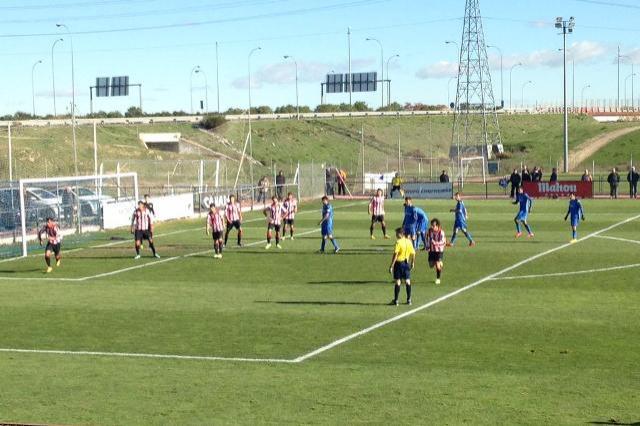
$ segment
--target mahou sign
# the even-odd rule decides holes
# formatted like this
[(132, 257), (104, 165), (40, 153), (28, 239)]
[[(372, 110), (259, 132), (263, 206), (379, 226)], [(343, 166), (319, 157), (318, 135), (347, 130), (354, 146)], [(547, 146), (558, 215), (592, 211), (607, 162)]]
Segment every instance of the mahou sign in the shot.
[(579, 198), (593, 198), (593, 187), (592, 182), (572, 181), (559, 181), (555, 182), (524, 182), (523, 187), (525, 193), (534, 198), (551, 198), (568, 197), (571, 193), (575, 193)]

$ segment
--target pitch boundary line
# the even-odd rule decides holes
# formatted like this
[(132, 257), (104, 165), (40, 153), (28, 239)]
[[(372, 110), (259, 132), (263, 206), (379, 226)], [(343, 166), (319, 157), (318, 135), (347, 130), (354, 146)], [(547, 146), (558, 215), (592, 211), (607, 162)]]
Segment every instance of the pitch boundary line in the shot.
[(640, 262), (635, 264), (623, 265), (619, 266), (604, 268), (586, 270), (555, 273), (544, 274), (528, 275), (519, 276), (497, 277), (492, 280), (509, 280), (526, 279), (530, 279), (550, 277), (555, 277), (571, 275), (580, 275), (603, 272), (615, 271), (620, 270), (631, 269), (640, 267)]
[(623, 238), (616, 237), (610, 236), (600, 236), (600, 235), (596, 237), (602, 239), (606, 239), (623, 242), (636, 244), (640, 244), (640, 241), (627, 239)]
[[(574, 245), (570, 243), (566, 243), (530, 257), (478, 280), (470, 284), (411, 310), (377, 323), (371, 326), (334, 341), (326, 345), (293, 359), (262, 358), (226, 357), (159, 354), (80, 351), (50, 350), (24, 349), (0, 348), (0, 353), (21, 353), (81, 356), (90, 356), (132, 358), (167, 359), (182, 360), (218, 361), (235, 362), (298, 364), (315, 357), (334, 348), (387, 325), (413, 315), (474, 288), (488, 281), (494, 280), (505, 273), (545, 256)], [(577, 241), (582, 242), (615, 228), (640, 218), (640, 214), (592, 233)], [(314, 230), (309, 232), (318, 232)]]

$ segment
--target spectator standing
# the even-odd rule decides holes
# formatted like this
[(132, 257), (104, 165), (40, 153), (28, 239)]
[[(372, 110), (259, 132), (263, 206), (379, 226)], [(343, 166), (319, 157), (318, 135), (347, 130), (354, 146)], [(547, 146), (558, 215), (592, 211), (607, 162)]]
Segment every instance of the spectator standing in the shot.
[(531, 182), (532, 180), (532, 176), (528, 169), (526, 165), (525, 165), (522, 171), (522, 181), (525, 182)]
[(276, 187), (276, 194), (279, 200), (282, 200), (284, 190), (286, 183), (286, 179), (282, 170), (280, 170), (276, 176), (276, 183), (275, 181)]
[(630, 198), (634, 199), (637, 198), (637, 190), (638, 182), (640, 179), (640, 175), (636, 170), (635, 166), (632, 166), (627, 176), (627, 181), (629, 182)]
[(607, 180), (610, 186), (610, 198), (613, 199), (617, 199), (618, 197), (618, 188), (620, 180), (620, 176), (617, 172), (616, 168), (613, 168), (610, 174), (608, 175)]
[(442, 173), (439, 178), (441, 184), (442, 183), (449, 183), (450, 181), (450, 179), (445, 169), (444, 171), (443, 169)]
[(551, 174), (550, 179), (550, 183), (554, 183), (558, 181), (558, 177), (557, 170), (556, 168), (553, 168)]
[(325, 195), (328, 196), (334, 196), (334, 179), (332, 179), (332, 170), (331, 166), (327, 166), (326, 170), (325, 171)]
[(65, 221), (68, 226), (72, 226), (74, 222), (75, 212), (77, 212), (76, 198), (75, 194), (70, 186), (66, 186), (62, 194), (62, 203)]
[(398, 172), (397, 171), (392, 181), (392, 188), (390, 194), (389, 193), (390, 198), (393, 198), (393, 194), (397, 191), (401, 195), (399, 196), (404, 197), (404, 192), (402, 188), (403, 180), (400, 176)]
[(514, 168), (512, 173), (510, 176), (509, 181), (511, 184), (511, 188), (510, 197), (513, 198), (517, 195), (517, 191), (520, 186), (522, 182), (522, 179), (520, 174), (517, 169)]
[(581, 181), (584, 182), (592, 182), (593, 180), (591, 175), (588, 169), (587, 169), (581, 177)]
[(261, 202), (266, 203), (267, 194), (269, 190), (269, 180), (267, 176), (262, 176), (260, 180), (258, 182), (258, 192), (257, 203)]
[(531, 177), (532, 181), (535, 182), (540, 182), (542, 178), (542, 176), (541, 169), (540, 169), (536, 166), (535, 166), (532, 172)]
[(341, 169), (337, 171), (337, 174), (336, 178), (338, 187), (338, 195), (346, 195), (346, 182), (347, 174), (345, 170)]

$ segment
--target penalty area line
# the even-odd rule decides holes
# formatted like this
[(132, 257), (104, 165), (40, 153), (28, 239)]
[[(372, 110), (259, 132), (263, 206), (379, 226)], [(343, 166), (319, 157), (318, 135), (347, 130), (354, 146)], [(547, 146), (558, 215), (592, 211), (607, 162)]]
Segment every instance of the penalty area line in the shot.
[[(298, 363), (305, 361), (337, 347), (341, 345), (385, 326), (413, 315), (468, 291), (486, 282), (491, 281), (504, 274), (536, 260), (540, 258), (574, 245), (575, 244), (567, 243), (537, 254), (487, 276), (418, 307), (400, 314), (334, 341), (297, 358), (294, 361)], [(577, 241), (582, 242), (635, 220), (639, 219), (640, 215), (637, 215), (592, 233)]]
[(605, 239), (616, 241), (630, 243), (636, 244), (640, 244), (640, 241), (622, 238), (609, 236), (604, 236), (600, 235), (596, 238)]
[(586, 270), (555, 273), (542, 274), (530, 275), (516, 276), (500, 277), (495, 278), (492, 280), (509, 280), (528, 279), (532, 279), (550, 277), (558, 277), (570, 275), (581, 275), (595, 273), (615, 271), (620, 270), (631, 269), (640, 267), (640, 263), (636, 263), (638, 264), (633, 264), (604, 268)]

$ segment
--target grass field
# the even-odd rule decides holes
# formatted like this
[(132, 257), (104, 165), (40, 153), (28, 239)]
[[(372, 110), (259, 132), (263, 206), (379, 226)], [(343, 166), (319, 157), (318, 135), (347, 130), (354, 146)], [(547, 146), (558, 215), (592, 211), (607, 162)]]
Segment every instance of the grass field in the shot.
[[(479, 245), (472, 249), (461, 243), (447, 251), (442, 285), (436, 286), (421, 252), (414, 275), (413, 306), (386, 306), (393, 295), (388, 268), (393, 241), (369, 240), (366, 205), (361, 202), (336, 202), (335, 232), (344, 250), (338, 254), (319, 255), (318, 204), (304, 205), (297, 221), (299, 238), (285, 241), (283, 250), (264, 251), (264, 220), (254, 214), (247, 217), (245, 248), (229, 247), (222, 261), (213, 260), (200, 220), (159, 225), (155, 242), (163, 259), (144, 258), (136, 264), (126, 232), (101, 234), (87, 248), (68, 253), (61, 267), (45, 277), (41, 254), (0, 264), (0, 421), (66, 424), (265, 424), (305, 423), (446, 424), (577, 424), (640, 421), (640, 395), (638, 282), (640, 239), (638, 203), (630, 201), (584, 201), (587, 219), (580, 227), (581, 242), (569, 246), (570, 230), (563, 218), (567, 200), (536, 201), (531, 219), (536, 238), (515, 240), (512, 219), (516, 212), (508, 201), (469, 201), (470, 227)], [(430, 216), (443, 219), (447, 233), (452, 223), (451, 202), (420, 202)], [(389, 228), (401, 223), (400, 204), (387, 203)]]

